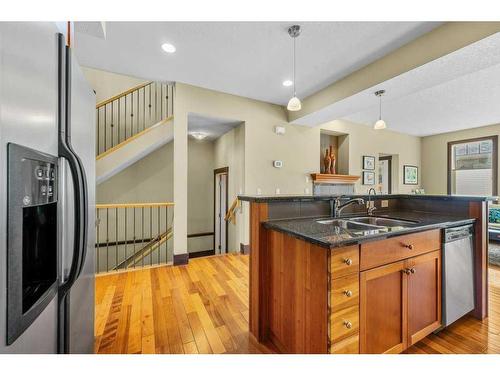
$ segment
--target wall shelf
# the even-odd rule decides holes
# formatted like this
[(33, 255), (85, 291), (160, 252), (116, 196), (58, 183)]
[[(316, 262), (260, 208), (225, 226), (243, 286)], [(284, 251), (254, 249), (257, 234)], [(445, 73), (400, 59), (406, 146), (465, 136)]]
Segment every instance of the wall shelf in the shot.
[(360, 176), (348, 175), (334, 174), (330, 174), (312, 173), (311, 176), (313, 183), (334, 184), (353, 184), (360, 179)]

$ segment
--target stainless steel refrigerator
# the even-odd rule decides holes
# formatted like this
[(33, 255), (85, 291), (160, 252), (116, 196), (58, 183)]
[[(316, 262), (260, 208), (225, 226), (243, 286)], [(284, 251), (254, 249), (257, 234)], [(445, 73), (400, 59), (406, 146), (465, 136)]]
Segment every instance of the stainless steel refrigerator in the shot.
[(64, 39), (54, 23), (0, 22), (0, 303), (0, 353), (92, 353), (94, 342), (94, 273), (95, 219), (94, 214), (95, 192), (95, 94), (87, 82), (70, 48), (66, 47)]

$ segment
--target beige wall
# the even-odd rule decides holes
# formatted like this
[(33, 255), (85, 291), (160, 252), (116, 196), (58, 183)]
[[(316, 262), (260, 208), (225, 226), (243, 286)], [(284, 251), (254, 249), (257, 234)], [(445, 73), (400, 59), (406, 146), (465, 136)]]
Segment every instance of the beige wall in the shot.
[[(215, 150), (215, 141), (198, 141), (190, 137), (188, 141), (188, 197), (187, 206), (188, 210), (187, 214), (188, 224), (187, 229), (189, 234), (207, 232), (213, 232), (213, 204), (214, 196), (213, 175)], [(204, 236), (206, 237), (188, 238), (188, 252), (193, 252), (213, 249), (213, 236)]]
[(86, 78), (96, 93), (96, 99), (97, 103), (110, 98), (140, 84), (147, 82), (147, 80), (145, 80), (120, 74), (108, 72), (87, 67), (82, 67), (82, 70)]
[(428, 194), (447, 194), (447, 143), (451, 141), (456, 141), (481, 137), (499, 135), (500, 133), (500, 124), (496, 124), (487, 126), (459, 131), (424, 137), (422, 139), (422, 186)]
[[(243, 190), (244, 186), (245, 154), (245, 125), (243, 124), (218, 138), (215, 142), (215, 159), (214, 168), (229, 167), (228, 190), (228, 204), (230, 206), (239, 193)], [(238, 214), (236, 224), (232, 223), (228, 223), (228, 252), (239, 252), (240, 240), (244, 235), (244, 226), (238, 225), (238, 221), (242, 219)]]
[[(173, 142), (170, 142), (132, 165), (103, 183), (97, 186), (97, 203), (128, 203), (173, 201)], [(190, 138), (188, 142), (189, 151), (188, 166), (188, 233), (213, 232), (213, 177), (215, 146), (214, 142), (210, 141), (199, 142)], [(188, 239), (188, 248), (189, 252), (213, 249), (213, 239), (210, 235), (205, 237), (193, 238)]]
[(153, 152), (96, 187), (96, 203), (127, 203), (160, 202), (173, 201), (173, 141)]
[[(187, 117), (190, 112), (208, 116), (244, 121), (244, 137), (245, 141), (244, 156), (244, 176), (239, 182), (244, 186), (237, 186), (237, 190), (247, 194), (256, 194), (258, 189), (264, 194), (274, 194), (276, 188), (280, 188), (281, 194), (303, 194), (306, 188), (311, 188), (311, 184), (305, 180), (309, 173), (318, 171), (318, 153), (320, 141), (319, 128), (308, 128), (287, 124), (285, 110), (280, 106), (183, 84), (177, 82), (176, 87), (174, 130), (175, 147), (174, 152), (175, 164), (174, 198), (176, 206), (176, 221), (174, 225), (176, 254), (186, 252), (187, 244), (186, 237), (187, 231), (187, 163), (188, 147), (183, 141), (187, 136)], [(236, 234), (231, 246), (241, 242), (248, 243), (248, 208), (245, 204), (242, 213), (238, 214)], [(276, 125), (286, 126), (286, 135), (280, 137), (273, 132)], [(280, 169), (273, 168), (272, 161), (278, 159), (284, 161), (284, 167)]]
[[(343, 120), (337, 120), (320, 126), (321, 129), (347, 134), (349, 136), (339, 144), (339, 160), (344, 159), (347, 153), (349, 159), (348, 174), (361, 176), (362, 168), (362, 158), (364, 155), (369, 156), (375, 156), (378, 161), (379, 154), (398, 155), (393, 158), (393, 193), (409, 193), (418, 186), (412, 185), (404, 185), (402, 168), (404, 164), (420, 166), (421, 142), (420, 137), (416, 137), (388, 130), (373, 130), (371, 127)], [(355, 185), (355, 193), (365, 193), (373, 186), (363, 186), (361, 179)], [(377, 164), (375, 167), (376, 183), (378, 169)], [(422, 168), (419, 168), (419, 182), (422, 172)]]

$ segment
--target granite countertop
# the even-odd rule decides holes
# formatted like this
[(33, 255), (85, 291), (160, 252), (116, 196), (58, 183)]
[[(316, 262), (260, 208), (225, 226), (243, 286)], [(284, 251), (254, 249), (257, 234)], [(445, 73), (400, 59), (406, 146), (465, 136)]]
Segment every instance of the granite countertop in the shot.
[[(368, 199), (368, 194), (354, 194), (352, 195), (272, 195), (268, 196), (258, 195), (241, 195), (237, 197), (241, 200), (245, 201), (262, 203), (271, 202), (301, 201), (314, 200), (318, 201), (334, 199), (338, 197), (351, 198), (364, 198)], [(495, 200), (495, 197), (477, 196), (445, 195), (410, 194), (379, 194), (370, 196), (373, 199), (395, 199), (400, 198), (441, 200), (450, 201), (448, 200), (467, 201), (480, 201)]]
[[(318, 223), (319, 220), (331, 220), (331, 217), (323, 217), (290, 219), (270, 220), (263, 223), (265, 228), (282, 232), (326, 248), (332, 248), (361, 243), (372, 240), (376, 240), (422, 231), (433, 229), (439, 229), (475, 223), (475, 219), (461, 216), (413, 211), (402, 210), (381, 213), (372, 216), (417, 221), (417, 223), (411, 223), (404, 227), (387, 228), (389, 230), (348, 230), (329, 224)], [(340, 219), (348, 219), (350, 216), (341, 216)], [(355, 215), (358, 217), (367, 215)]]

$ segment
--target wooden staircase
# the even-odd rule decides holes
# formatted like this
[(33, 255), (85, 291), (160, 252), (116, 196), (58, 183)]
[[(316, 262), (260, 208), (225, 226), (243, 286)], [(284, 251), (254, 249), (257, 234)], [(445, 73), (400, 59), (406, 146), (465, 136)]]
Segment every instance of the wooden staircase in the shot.
[(174, 85), (160, 82), (146, 82), (97, 104), (96, 109), (96, 135), (97, 139), (96, 154), (96, 179), (98, 185), (162, 146), (173, 139), (173, 117)]

